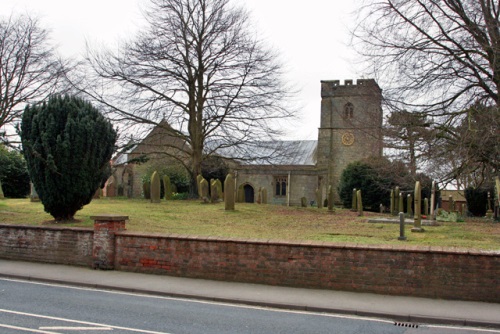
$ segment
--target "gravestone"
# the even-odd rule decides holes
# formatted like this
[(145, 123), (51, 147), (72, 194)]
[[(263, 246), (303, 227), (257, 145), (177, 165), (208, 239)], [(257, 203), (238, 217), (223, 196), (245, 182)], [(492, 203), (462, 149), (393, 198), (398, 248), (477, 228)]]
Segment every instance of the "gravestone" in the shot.
[(415, 213), (414, 214), (414, 227), (410, 230), (413, 232), (424, 232), (424, 230), (421, 225), (421, 186), (419, 181), (417, 181), (415, 185), (414, 198)]
[(0, 183), (0, 199), (4, 199), (5, 198), (4, 193), (2, 187), (1, 180)]
[(411, 217), (413, 216), (413, 212), (412, 207), (413, 199), (410, 193), (409, 195), (408, 193), (407, 198), (407, 214), (410, 218)]
[(149, 181), (145, 181), (143, 184), (143, 190), (144, 198), (147, 199), (151, 199), (150, 184), (150, 182)]
[(262, 190), (262, 204), (266, 204), (268, 203), (267, 194), (267, 190), (268, 189), (264, 188)]
[(211, 181), (210, 188), (210, 199), (212, 203), (214, 203), (218, 202), (220, 197), (219, 188), (217, 184), (216, 180), (212, 179)]
[(395, 211), (396, 205), (395, 197), (395, 193), (394, 190), (391, 190), (390, 195), (390, 212), (391, 216)]
[(334, 194), (333, 187), (330, 185), (328, 188), (328, 211), (330, 212), (334, 212), (334, 204), (333, 206), (334, 198)]
[(199, 186), (200, 192), (203, 203), (207, 203), (210, 201), (209, 196), (209, 188), (208, 181), (204, 178), (202, 176)]
[(490, 219), (493, 217), (493, 211), (491, 205), (491, 195), (489, 191), (487, 193), (487, 208), (486, 217)]
[(169, 176), (165, 175), (166, 176), (163, 176), (164, 194), (165, 201), (166, 200), (171, 200), (172, 198), (172, 194), (173, 194), (171, 181)]
[(353, 188), (352, 195), (352, 204), (351, 211), (355, 212), (356, 210), (357, 212), (357, 192), (356, 188)]
[(357, 206), (358, 216), (363, 216), (363, 212), (362, 197), (361, 190), (357, 190), (356, 196), (357, 198)]
[(225, 181), (224, 182), (224, 187), (225, 191), (224, 194), (225, 210), (230, 211), (236, 210), (235, 209), (235, 191), (234, 193), (235, 185), (235, 181), (233, 176), (230, 172), (226, 177)]
[(432, 181), (431, 190), (431, 196), (430, 211), (430, 215), (434, 220), (435, 218), (435, 214), (436, 196), (436, 186), (435, 181)]
[(400, 192), (398, 196), (398, 203), (399, 201), (398, 208), (398, 212), (403, 212), (404, 214), (404, 197), (402, 193)]
[(151, 182), (150, 187), (151, 187), (150, 191), (151, 197), (151, 203), (160, 203), (161, 199), (160, 195), (161, 191), (161, 186), (159, 174), (155, 171), (154, 171), (151, 177)]
[(237, 196), (237, 202), (240, 203), (244, 203), (245, 201), (244, 185), (243, 184), (238, 187)]
[(302, 197), (301, 200), (301, 207), (307, 207), (307, 199), (306, 197)]
[(429, 214), (429, 205), (427, 197), (425, 197), (424, 200), (424, 215), (428, 216)]

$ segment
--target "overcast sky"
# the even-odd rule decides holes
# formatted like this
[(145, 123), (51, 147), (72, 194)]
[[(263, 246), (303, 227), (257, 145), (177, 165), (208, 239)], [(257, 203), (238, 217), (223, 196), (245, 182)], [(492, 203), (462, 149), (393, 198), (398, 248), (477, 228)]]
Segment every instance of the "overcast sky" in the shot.
[[(272, 0), (233, 0), (241, 3), (252, 13), (252, 19), (260, 36), (266, 40), (269, 45), (279, 51), (289, 71), (287, 78), (301, 90), (297, 101), (302, 107), (300, 124), (290, 132), (289, 139), (317, 139), (317, 131), (320, 115), (320, 80), (340, 80), (361, 78), (365, 76), (355, 70), (356, 54), (347, 47), (349, 40), (348, 29), (356, 1), (348, 0), (320, 0), (300, 1)], [(1, 0), (0, 15), (7, 16), (14, 12), (28, 12), (39, 16), (44, 26), (50, 29), (53, 42), (58, 45), (59, 52), (65, 56), (78, 56), (84, 52), (86, 40), (95, 45), (101, 43), (111, 45), (122, 39), (130, 37), (142, 22), (141, 8), (148, 0), (92, 0), (80, 1), (58, 0)]]

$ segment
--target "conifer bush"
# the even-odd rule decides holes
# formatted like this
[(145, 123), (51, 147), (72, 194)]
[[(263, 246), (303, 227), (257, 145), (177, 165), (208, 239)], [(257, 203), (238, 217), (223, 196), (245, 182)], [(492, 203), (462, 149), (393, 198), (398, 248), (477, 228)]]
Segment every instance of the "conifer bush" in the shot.
[(30, 177), (44, 206), (45, 211), (52, 215), (57, 221), (72, 220), (76, 212), (91, 201), (94, 194), (109, 173), (109, 164), (114, 148), (117, 135), (110, 122), (105, 119), (98, 110), (85, 100), (74, 96), (61, 96), (57, 95), (52, 97), (46, 102), (25, 107), (20, 130), (24, 156), (27, 163)]

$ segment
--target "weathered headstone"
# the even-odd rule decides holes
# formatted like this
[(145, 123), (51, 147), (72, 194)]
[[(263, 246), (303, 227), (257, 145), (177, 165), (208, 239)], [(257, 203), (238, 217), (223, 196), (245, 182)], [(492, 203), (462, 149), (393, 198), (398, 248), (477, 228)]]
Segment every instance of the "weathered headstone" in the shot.
[(394, 190), (391, 190), (390, 195), (390, 214), (394, 214), (396, 206), (395, 195), (395, 194)]
[(235, 191), (234, 193), (235, 185), (235, 181), (233, 176), (230, 172), (226, 177), (225, 181), (224, 182), (224, 190), (225, 188), (224, 194), (225, 210), (235, 210)]
[(217, 184), (216, 180), (212, 179), (211, 181), (210, 188), (210, 198), (212, 203), (214, 203), (218, 202), (220, 197), (219, 188)]
[(0, 199), (4, 199), (5, 198), (4, 193), (2, 187), (1, 180), (0, 183)]
[(301, 200), (301, 207), (307, 207), (307, 199), (306, 197), (302, 197)]
[(357, 190), (356, 196), (357, 198), (357, 206), (358, 216), (363, 216), (363, 212), (362, 197), (361, 190)]
[(268, 202), (267, 194), (267, 190), (266, 188), (262, 188), (262, 204), (267, 204)]
[(356, 188), (353, 188), (352, 195), (352, 204), (351, 211), (355, 212), (356, 210), (357, 212), (357, 192)]
[(202, 199), (204, 203), (208, 203), (210, 201), (209, 196), (209, 188), (208, 181), (204, 178), (202, 177), (200, 181), (199, 186), (201, 198)]
[(164, 175), (163, 178), (164, 192), (164, 196), (165, 200), (171, 200), (172, 198), (173, 190), (172, 192), (172, 187), (170, 179), (170, 177), (166, 175)]
[(424, 230), (421, 226), (421, 186), (419, 181), (417, 181), (415, 185), (414, 198), (415, 213), (414, 216), (414, 227), (410, 230), (413, 232), (424, 232)]
[(333, 206), (334, 200), (334, 194), (333, 187), (330, 185), (328, 188), (328, 211), (330, 212), (334, 212), (334, 204)]
[(404, 197), (402, 193), (400, 192), (397, 198), (398, 198), (398, 212), (403, 212), (404, 214)]
[(315, 194), (316, 194), (316, 198), (317, 204), (318, 209), (321, 209), (323, 206), (322, 193), (321, 189), (317, 188)]
[(402, 211), (400, 211), (398, 209), (398, 202), (399, 204), (401, 194), (399, 186), (396, 186), (394, 189), (394, 204), (395, 202), (394, 212), (391, 213), (396, 216)]
[(435, 181), (432, 181), (431, 190), (431, 195), (430, 212), (430, 216), (433, 218), (431, 219), (435, 219), (435, 214), (436, 196), (436, 186)]
[(410, 193), (409, 195), (408, 193), (407, 198), (407, 214), (410, 218), (411, 217), (413, 216), (413, 212), (412, 207), (413, 199)]
[(246, 202), (245, 201), (244, 185), (243, 184), (238, 187), (237, 196), (237, 202), (242, 203)]
[(203, 176), (200, 174), (198, 174), (196, 178), (198, 194), (199, 198), (202, 199), (202, 193), (200, 185), (201, 180), (202, 182)]
[(155, 171), (154, 171), (151, 177), (151, 182), (150, 186), (151, 188), (150, 192), (151, 196), (151, 203), (160, 203), (161, 201), (160, 192), (161, 194), (161, 186), (159, 174)]
[(429, 205), (427, 197), (425, 197), (423, 201), (424, 207), (424, 215), (428, 216), (429, 212)]
[(398, 238), (398, 240), (402, 240), (403, 241), (408, 239), (405, 236), (405, 217), (404, 212), (400, 212), (399, 214), (400, 230), (400, 235)]
[(151, 194), (150, 183), (149, 181), (145, 181), (143, 184), (143, 190), (144, 198), (147, 199), (151, 199)]

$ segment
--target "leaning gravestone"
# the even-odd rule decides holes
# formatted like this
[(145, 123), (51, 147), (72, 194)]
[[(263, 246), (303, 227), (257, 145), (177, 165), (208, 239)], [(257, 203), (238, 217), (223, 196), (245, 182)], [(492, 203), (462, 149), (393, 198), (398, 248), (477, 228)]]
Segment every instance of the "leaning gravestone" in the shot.
[(160, 192), (161, 194), (161, 186), (159, 174), (155, 171), (154, 171), (151, 177), (150, 191), (151, 197), (151, 203), (160, 203), (161, 201)]
[(235, 187), (235, 183), (233, 175), (230, 172), (226, 177), (225, 181), (224, 182), (224, 190), (225, 188), (224, 194), (225, 210), (230, 211), (236, 210), (235, 209), (235, 193), (234, 191)]

